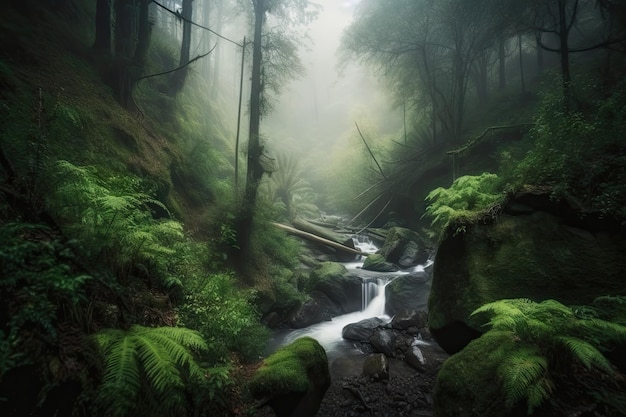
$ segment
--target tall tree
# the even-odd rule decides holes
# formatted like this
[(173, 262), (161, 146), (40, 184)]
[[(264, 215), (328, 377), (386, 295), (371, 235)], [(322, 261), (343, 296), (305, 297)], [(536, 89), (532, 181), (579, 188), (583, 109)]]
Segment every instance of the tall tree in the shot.
[(179, 69), (173, 73), (170, 82), (170, 90), (172, 94), (176, 94), (181, 91), (188, 73), (188, 66), (190, 59), (191, 37), (193, 10), (193, 0), (182, 0), (182, 10), (181, 14), (182, 20), (183, 34), (179, 62)]
[[(247, 152), (247, 169), (245, 189), (237, 227), (237, 235), (240, 258), (246, 258), (250, 253), (250, 243), (258, 188), (265, 170), (263, 160), (267, 158), (264, 154), (260, 138), (260, 123), (263, 113), (269, 109), (268, 98), (264, 91), (268, 88), (277, 93), (288, 79), (300, 73), (302, 66), (296, 52), (297, 36), (292, 30), (291, 37), (287, 35), (289, 27), (293, 28), (308, 24), (316, 14), (308, 0), (252, 0), (254, 26), (251, 86), (249, 109), (250, 120), (249, 125), (249, 138)], [(265, 27), (270, 13), (275, 18), (273, 27)]]

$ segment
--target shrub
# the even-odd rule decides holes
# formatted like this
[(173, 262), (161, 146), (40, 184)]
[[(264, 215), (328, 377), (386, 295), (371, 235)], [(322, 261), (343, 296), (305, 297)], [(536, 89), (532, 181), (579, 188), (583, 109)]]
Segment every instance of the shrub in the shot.
[(228, 361), (230, 352), (238, 352), (246, 359), (256, 359), (264, 347), (268, 337), (268, 331), (260, 324), (258, 315), (252, 304), (254, 293), (241, 291), (236, 286), (234, 278), (229, 272), (210, 275), (192, 275), (186, 280), (184, 290), (184, 301), (178, 309), (180, 324), (198, 330), (207, 341), (211, 360), (215, 363)]
[(464, 176), (456, 179), (449, 188), (440, 187), (430, 192), (425, 199), (430, 202), (426, 210), (424, 215), (431, 218), (431, 225), (436, 228), (436, 234), (440, 236), (445, 227), (454, 219), (462, 216), (473, 217), (477, 214), (497, 204), (503, 199), (504, 195), (500, 193), (498, 187), (499, 183), (497, 174), (484, 173), (479, 176)]

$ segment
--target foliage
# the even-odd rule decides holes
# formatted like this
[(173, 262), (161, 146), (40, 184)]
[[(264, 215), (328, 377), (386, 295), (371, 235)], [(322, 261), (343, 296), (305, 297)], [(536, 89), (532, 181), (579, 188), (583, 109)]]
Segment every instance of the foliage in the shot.
[(78, 167), (66, 161), (57, 161), (57, 185), (51, 198), (51, 209), (66, 226), (67, 232), (80, 241), (82, 248), (87, 255), (108, 265), (122, 281), (127, 280), (134, 271), (141, 270), (154, 280), (155, 284), (167, 290), (175, 290), (181, 283), (175, 274), (177, 266), (185, 261), (186, 240), (180, 223), (170, 219), (154, 219), (150, 209), (169, 215), (167, 208), (161, 203), (142, 190), (144, 185), (137, 177), (118, 175), (111, 175), (102, 179), (98, 170), (92, 167)]
[(323, 348), (316, 340), (309, 337), (303, 337), (288, 345), (283, 347), (264, 360), (262, 365), (250, 381), (250, 389), (256, 393), (276, 393), (305, 392), (309, 385), (309, 376), (318, 379), (328, 375), (328, 366), (326, 354)]
[(439, 234), (456, 218), (463, 216), (471, 218), (477, 214), (496, 205), (503, 199), (503, 195), (498, 193), (498, 175), (488, 173), (484, 173), (478, 176), (464, 176), (456, 179), (449, 188), (440, 187), (430, 192), (425, 199), (430, 202), (425, 212), (424, 216), (432, 218), (431, 225), (437, 228)]
[(34, 346), (35, 339), (52, 342), (57, 336), (56, 323), (60, 309), (66, 308), (70, 310), (78, 308), (78, 304), (86, 299), (84, 285), (91, 277), (77, 274), (71, 266), (74, 256), (68, 247), (57, 240), (52, 232), (45, 226), (20, 223), (7, 223), (0, 226), (0, 294), (4, 304), (1, 313), (8, 319), (2, 326), (8, 331), (0, 339), (2, 350), (0, 362), (0, 378), (10, 369), (29, 360), (28, 353)]
[(319, 210), (315, 204), (316, 196), (307, 181), (302, 178), (303, 172), (294, 154), (289, 155), (280, 153), (277, 157), (277, 163), (278, 167), (277, 171), (273, 173), (269, 180), (269, 185), (271, 197), (274, 203), (284, 207), (285, 215), (288, 221), (299, 215), (306, 218), (314, 218), (319, 216)]
[(252, 305), (254, 293), (242, 291), (238, 289), (233, 275), (226, 273), (207, 275), (192, 275), (187, 278), (184, 289), (184, 301), (178, 310), (181, 325), (196, 329), (200, 332), (207, 342), (209, 355), (211, 363), (223, 363), (228, 361), (231, 352), (237, 352), (248, 360), (257, 358), (264, 347), (268, 336), (267, 330), (260, 324), (258, 314)]
[(614, 376), (614, 371), (610, 362), (602, 353), (609, 348), (626, 345), (626, 327), (607, 321), (595, 318), (583, 319), (578, 318), (572, 309), (554, 300), (547, 300), (537, 303), (527, 299), (505, 299), (486, 304), (474, 311), (471, 316), (487, 315), (489, 319), (485, 325), (489, 327), (489, 332), (509, 332), (515, 343), (510, 346), (504, 344), (488, 353), (489, 360), (498, 362), (497, 373), (502, 382), (502, 392), (505, 397), (507, 407), (511, 408), (521, 401), (526, 401), (529, 414), (544, 403), (558, 389), (555, 377), (567, 374), (572, 360), (590, 370), (603, 373), (608, 377)]
[(184, 414), (186, 405), (185, 392), (187, 384), (207, 385), (206, 370), (198, 364), (194, 354), (206, 351), (207, 346), (199, 333), (183, 328), (162, 327), (158, 328), (148, 328), (135, 325), (128, 330), (114, 329), (102, 330), (92, 336), (98, 345), (104, 361), (104, 371), (102, 383), (98, 391), (97, 406), (104, 416), (125, 416), (134, 414), (171, 415), (178, 412)]
[(564, 110), (562, 94), (557, 89), (546, 87), (541, 104), (536, 115), (535, 125), (531, 132), (534, 148), (521, 163), (510, 181), (514, 184), (544, 184), (553, 186), (554, 197), (564, 197), (574, 203), (583, 211), (596, 211), (606, 216), (626, 219), (626, 210), (623, 204), (626, 197), (626, 144), (623, 140), (623, 132), (626, 127), (626, 83), (620, 83), (609, 97), (596, 98), (597, 86), (591, 83), (579, 92), (579, 109)]

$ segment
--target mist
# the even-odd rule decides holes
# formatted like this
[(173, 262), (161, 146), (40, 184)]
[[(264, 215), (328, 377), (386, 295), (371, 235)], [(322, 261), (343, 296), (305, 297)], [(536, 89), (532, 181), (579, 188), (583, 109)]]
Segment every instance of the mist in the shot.
[(340, 69), (338, 49), (344, 29), (350, 24), (359, 0), (319, 0), (315, 3), (322, 5), (318, 18), (309, 27), (308, 33), (311, 39), (309, 50), (300, 50), (299, 54), (306, 71), (303, 77), (291, 82), (277, 99), (273, 112), (267, 115), (262, 124), (262, 132), (266, 140), (266, 145), (270, 152), (287, 151), (303, 157), (301, 163), (306, 167), (309, 175), (322, 171), (330, 161), (329, 156), (332, 151), (348, 145), (349, 137), (356, 134), (355, 121), (360, 127), (366, 126), (364, 135), (386, 135), (395, 133), (402, 127), (402, 110), (393, 108), (390, 97), (383, 82), (371, 75), (371, 70), (352, 62)]

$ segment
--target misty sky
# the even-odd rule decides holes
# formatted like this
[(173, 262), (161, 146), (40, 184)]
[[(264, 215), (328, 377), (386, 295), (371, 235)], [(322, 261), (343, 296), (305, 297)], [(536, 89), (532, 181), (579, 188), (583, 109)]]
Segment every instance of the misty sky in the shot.
[[(379, 133), (395, 132), (398, 128), (401, 118), (401, 110), (391, 108), (383, 88), (371, 74), (368, 68), (362, 68), (357, 65), (350, 65), (341, 76), (337, 68), (338, 57), (337, 52), (343, 30), (350, 24), (358, 0), (315, 0), (323, 7), (318, 18), (310, 27), (309, 33), (313, 43), (310, 51), (301, 51), (300, 55), (306, 70), (304, 77), (289, 84), (281, 95), (273, 113), (264, 120), (264, 133), (267, 137), (269, 149), (277, 149), (286, 145), (298, 154), (309, 154), (313, 147), (318, 152), (323, 149), (327, 151), (337, 142), (356, 131), (354, 125), (355, 120), (361, 126), (377, 126)], [(391, 112), (393, 116), (387, 116)]]

